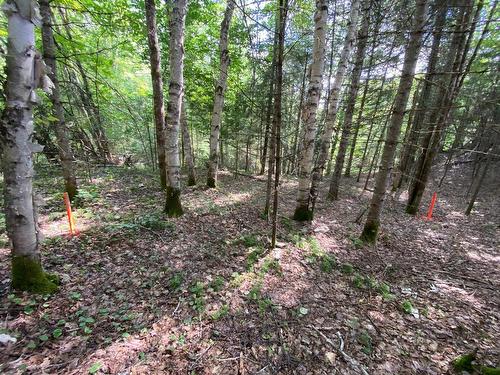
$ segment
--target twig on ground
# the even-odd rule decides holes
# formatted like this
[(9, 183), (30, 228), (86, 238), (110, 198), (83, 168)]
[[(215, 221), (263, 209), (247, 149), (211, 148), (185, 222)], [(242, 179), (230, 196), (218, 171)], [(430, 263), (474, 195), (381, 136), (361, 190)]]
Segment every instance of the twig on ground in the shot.
[(317, 328), (313, 326), (308, 326), (313, 329), (317, 332), (333, 347), (339, 352), (347, 363), (356, 371), (360, 372), (364, 375), (369, 375), (367, 371), (365, 370), (363, 365), (361, 364), (355, 359), (350, 356), (344, 352), (344, 342), (342, 336), (339, 331), (336, 334), (340, 343), (339, 347), (336, 346), (332, 340), (331, 340)]

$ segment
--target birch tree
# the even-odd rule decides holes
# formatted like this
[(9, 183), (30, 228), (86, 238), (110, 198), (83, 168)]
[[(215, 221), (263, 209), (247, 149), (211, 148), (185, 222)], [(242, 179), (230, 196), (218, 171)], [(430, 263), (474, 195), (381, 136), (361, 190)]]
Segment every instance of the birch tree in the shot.
[(169, 23), (170, 34), (169, 45), (170, 68), (169, 99), (167, 108), (166, 131), (167, 182), (165, 212), (168, 216), (173, 217), (181, 216), (183, 211), (180, 199), (180, 167), (179, 146), (178, 142), (180, 125), (181, 110), (184, 88), (184, 35), (187, 0), (173, 0)]
[(383, 151), (380, 168), (376, 178), (374, 191), (371, 199), (367, 217), (361, 237), (362, 240), (371, 243), (375, 242), (379, 231), (381, 209), (386, 192), (388, 178), (393, 162), (404, 116), (412, 85), (416, 66), (422, 43), (428, 5), (428, 0), (417, 0), (410, 37), (405, 50), (405, 56), (400, 80), (396, 96), (394, 100), (390, 123), (387, 132), (386, 140)]
[(351, 52), (355, 41), (355, 32), (357, 27), (359, 12), (360, 0), (352, 0), (350, 14), (347, 26), (347, 30), (339, 60), (338, 66), (330, 92), (329, 97), (328, 109), (325, 122), (325, 128), (321, 137), (319, 149), (318, 158), (312, 174), (311, 190), (310, 194), (312, 198), (311, 210), (314, 211), (315, 204), (318, 194), (318, 188), (328, 159), (330, 147), (338, 111), (341, 89), (347, 69)]
[(348, 144), (350, 136), (359, 85), (366, 50), (370, 21), (370, 10), (371, 0), (365, 0), (363, 4), (363, 19), (361, 27), (358, 33), (358, 38), (355, 61), (351, 77), (351, 82), (349, 89), (348, 97), (339, 145), (335, 163), (334, 171), (331, 178), (328, 196), (330, 200), (337, 200), (341, 176)]
[(154, 112), (157, 152), (161, 186), (164, 190), (167, 186), (167, 177), (165, 145), (165, 113), (163, 97), (163, 84), (161, 70), (161, 58), (157, 32), (155, 0), (145, 0), (145, 5), (150, 64), (152, 82), (153, 96), (153, 106)]
[(35, 208), (33, 202), (33, 167), (32, 152), (41, 151), (41, 146), (33, 142), (33, 106), (37, 101), (36, 89), (42, 81), (48, 82), (44, 75), (44, 64), (35, 48), (35, 26), (40, 24), (36, 2), (29, 0), (6, 0), (1, 8), (8, 19), (8, 41), (6, 63), (7, 68), (6, 99), (5, 107), (0, 127), (1, 155), (5, 184), (4, 195), (7, 232), (12, 246), (12, 288), (44, 294), (53, 292), (57, 288), (48, 274), (43, 271), (39, 249), (39, 242)]
[(322, 87), (322, 82), (324, 66), (326, 37), (326, 30), (328, 10), (328, 4), (327, 0), (316, 0), (316, 9), (314, 17), (314, 21), (315, 27), (310, 77), (306, 99), (302, 113), (304, 128), (304, 135), (299, 170), (299, 184), (296, 207), (294, 215), (294, 219), (299, 221), (312, 220), (312, 213), (309, 208), (310, 198), (311, 174), (313, 166), (314, 147), (314, 143), (317, 131), (317, 113)]
[(219, 44), (220, 52), (220, 74), (215, 91), (214, 101), (211, 124), (211, 129), (209, 149), (209, 156), (207, 180), (207, 186), (211, 188), (215, 188), (217, 183), (218, 163), (218, 146), (219, 142), (221, 121), (224, 102), (224, 96), (227, 85), (227, 78), (230, 61), (228, 46), (229, 29), (235, 4), (233, 0), (227, 0), (227, 4), (223, 20), (221, 24), (220, 40)]

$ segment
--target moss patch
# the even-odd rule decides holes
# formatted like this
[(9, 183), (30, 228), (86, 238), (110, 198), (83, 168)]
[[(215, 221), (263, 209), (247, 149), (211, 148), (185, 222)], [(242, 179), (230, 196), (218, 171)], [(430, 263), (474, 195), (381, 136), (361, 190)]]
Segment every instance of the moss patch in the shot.
[(379, 227), (379, 223), (375, 222), (367, 222), (364, 227), (363, 231), (360, 237), (361, 241), (372, 244), (376, 242), (378, 234)]
[(166, 196), (165, 213), (170, 217), (180, 217), (183, 213), (183, 209), (180, 200), (180, 190), (171, 187), (167, 187), (166, 192)]
[(42, 268), (41, 264), (26, 256), (14, 256), (12, 259), (12, 287), (19, 290), (26, 291), (38, 294), (49, 294), (54, 293), (57, 289), (56, 283), (58, 280), (56, 276), (45, 273)]
[(298, 206), (295, 210), (294, 214), (293, 219), (297, 221), (311, 221), (313, 217), (313, 212), (306, 206)]
[(207, 187), (210, 188), (216, 188), (216, 182), (215, 178), (209, 177), (207, 177)]
[(416, 215), (418, 211), (418, 207), (414, 206), (416, 205), (409, 204), (408, 206), (407, 204), (406, 210), (405, 210), (407, 214), (414, 215)]

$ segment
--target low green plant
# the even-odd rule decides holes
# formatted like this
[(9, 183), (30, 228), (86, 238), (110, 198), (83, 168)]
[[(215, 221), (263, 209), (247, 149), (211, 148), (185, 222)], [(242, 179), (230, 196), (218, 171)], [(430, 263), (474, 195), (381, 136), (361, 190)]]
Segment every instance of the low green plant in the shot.
[(402, 311), (406, 313), (407, 314), (411, 314), (414, 310), (414, 308), (410, 300), (404, 300), (400, 305)]
[(357, 273), (356, 273), (353, 278), (352, 282), (355, 287), (360, 289), (364, 287), (365, 284), (364, 281), (365, 280), (364, 277)]
[(204, 311), (205, 307), (204, 294), (205, 296), (205, 285), (201, 282), (197, 281), (194, 285), (191, 286), (189, 290), (192, 293), (191, 298), (189, 302), (189, 305), (191, 305), (193, 309), (199, 313), (201, 313)]
[(347, 275), (353, 274), (354, 270), (353, 266), (349, 263), (343, 263), (341, 267), (341, 272)]
[(223, 287), (225, 282), (225, 279), (221, 276), (218, 275), (210, 282), (209, 287), (210, 288), (214, 291), (216, 292), (220, 291)]
[(221, 306), (218, 310), (211, 314), (210, 316), (212, 320), (216, 321), (228, 315), (229, 311), (229, 307), (226, 303), (225, 305)]
[(246, 266), (247, 264), (247, 270), (251, 270), (260, 257), (264, 252), (264, 248), (257, 246), (250, 251), (247, 257)]
[(169, 287), (170, 290), (175, 291), (179, 290), (183, 282), (183, 277), (182, 273), (174, 273), (170, 279), (168, 283)]
[(365, 354), (369, 355), (372, 353), (373, 349), (373, 345), (372, 338), (368, 333), (367, 331), (362, 331), (357, 335), (357, 339), (358, 343), (362, 345), (362, 350)]
[(320, 264), (320, 268), (323, 272), (330, 273), (331, 273), (336, 264), (336, 259), (332, 256), (328, 254), (324, 254), (321, 258)]
[(260, 243), (260, 242), (258, 238), (255, 234), (248, 234), (243, 236), (238, 239), (238, 243), (242, 244), (246, 247), (257, 247)]

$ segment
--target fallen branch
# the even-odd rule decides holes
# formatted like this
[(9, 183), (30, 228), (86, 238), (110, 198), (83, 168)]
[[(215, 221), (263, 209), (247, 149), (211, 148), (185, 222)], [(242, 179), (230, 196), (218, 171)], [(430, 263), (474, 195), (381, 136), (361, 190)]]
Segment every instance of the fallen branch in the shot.
[(350, 365), (352, 369), (359, 372), (364, 375), (369, 375), (367, 371), (365, 370), (363, 365), (361, 364), (355, 359), (350, 356), (344, 352), (344, 342), (340, 332), (337, 331), (336, 335), (339, 338), (340, 346), (337, 348), (333, 341), (331, 340), (317, 328), (313, 326), (308, 326), (313, 329), (317, 332), (334, 348), (340, 353), (346, 362)]

